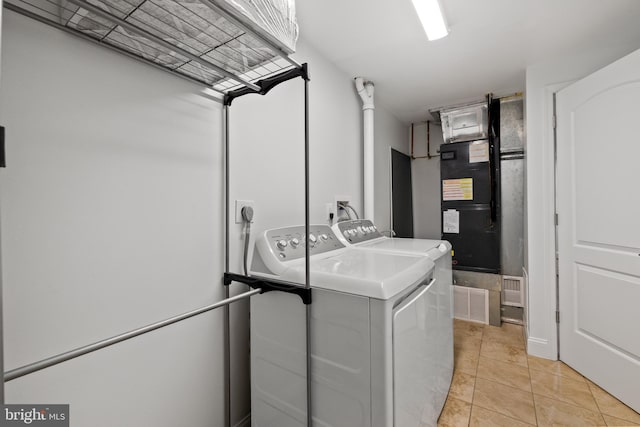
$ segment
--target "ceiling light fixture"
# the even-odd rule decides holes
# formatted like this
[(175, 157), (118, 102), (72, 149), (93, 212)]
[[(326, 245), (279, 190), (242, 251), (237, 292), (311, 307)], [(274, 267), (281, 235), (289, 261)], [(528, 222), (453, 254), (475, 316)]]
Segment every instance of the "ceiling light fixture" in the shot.
[(439, 0), (412, 0), (414, 6), (426, 33), (428, 40), (433, 41), (442, 38), (448, 35), (448, 31), (447, 27)]

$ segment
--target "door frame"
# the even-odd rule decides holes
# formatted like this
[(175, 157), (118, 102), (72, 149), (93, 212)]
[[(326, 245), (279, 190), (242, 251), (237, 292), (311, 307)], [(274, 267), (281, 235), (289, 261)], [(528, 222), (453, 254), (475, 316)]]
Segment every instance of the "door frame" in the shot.
[[(530, 329), (529, 318), (525, 327), (528, 354), (535, 356), (554, 360), (558, 360), (559, 351), (558, 346), (559, 335), (556, 320), (556, 314), (558, 303), (556, 282), (558, 273), (556, 260), (557, 254), (556, 229), (555, 215), (556, 211), (556, 181), (555, 177), (556, 163), (555, 151), (554, 106), (555, 94), (575, 81), (575, 79), (544, 85), (544, 96), (537, 108), (543, 108), (542, 121), (538, 124), (541, 130), (535, 143), (540, 144), (541, 150), (534, 153), (543, 159), (536, 159), (534, 167), (538, 167), (543, 164), (545, 168), (541, 176), (542, 180), (532, 183), (530, 176), (526, 177), (525, 187), (527, 194), (525, 198), (527, 204), (531, 203), (531, 187), (539, 187), (535, 192), (541, 193), (540, 201), (542, 205), (540, 211), (542, 215), (536, 228), (537, 239), (541, 242), (539, 246), (544, 254), (541, 265), (535, 272), (537, 290), (533, 299), (527, 294), (527, 301), (530, 306), (532, 299), (537, 307), (544, 307), (544, 316), (537, 315), (538, 322), (532, 335)], [(531, 151), (525, 148), (525, 168), (530, 168), (532, 157)], [(526, 222), (528, 230), (531, 230), (531, 218)], [(532, 212), (528, 207), (526, 215), (531, 216)], [(527, 232), (528, 240), (531, 239), (531, 233)], [(527, 292), (530, 293), (530, 288), (527, 283)]]
[(556, 338), (556, 359), (560, 361), (560, 286), (559, 267), (560, 261), (559, 254), (558, 205), (558, 145), (557, 122), (557, 97), (559, 90), (553, 93), (552, 100), (552, 113), (553, 149), (554, 162), (553, 163), (553, 180), (554, 184), (553, 201), (554, 223), (554, 259), (555, 289), (555, 318), (556, 326), (555, 330)]
[[(549, 285), (549, 294), (548, 301), (554, 303), (548, 307), (553, 307), (552, 320), (555, 324), (553, 331), (554, 336), (550, 337), (555, 358), (555, 360), (560, 360), (560, 290), (559, 267), (559, 246), (558, 223), (558, 202), (557, 198), (558, 190), (558, 157), (557, 114), (556, 105), (558, 92), (574, 83), (575, 79), (547, 86), (546, 101), (550, 113), (549, 126), (544, 132), (550, 132), (550, 137), (553, 159), (552, 168), (552, 177), (553, 189), (551, 206), (552, 208), (552, 238), (547, 247), (549, 250), (547, 263), (548, 267), (547, 276), (553, 275), (552, 285)], [(546, 233), (550, 238), (551, 233)]]

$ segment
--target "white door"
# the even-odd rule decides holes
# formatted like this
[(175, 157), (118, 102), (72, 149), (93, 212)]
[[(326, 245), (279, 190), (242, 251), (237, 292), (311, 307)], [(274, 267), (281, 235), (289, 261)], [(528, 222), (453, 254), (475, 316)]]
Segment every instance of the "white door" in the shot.
[(640, 50), (627, 56), (560, 91), (557, 96), (557, 191), (559, 267), (560, 359), (634, 409), (640, 410)]

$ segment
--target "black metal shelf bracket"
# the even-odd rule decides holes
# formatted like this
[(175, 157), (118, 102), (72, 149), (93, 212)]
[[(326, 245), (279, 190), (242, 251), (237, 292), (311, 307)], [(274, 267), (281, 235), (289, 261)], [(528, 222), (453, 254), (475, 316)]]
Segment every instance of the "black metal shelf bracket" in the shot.
[[(305, 305), (306, 351), (307, 392), (306, 400), (307, 406), (307, 426), (313, 425), (312, 412), (312, 386), (311, 382), (312, 362), (311, 338), (312, 330), (311, 326), (312, 290), (310, 286), (310, 255), (308, 246), (305, 253), (305, 285), (253, 276), (242, 275), (229, 272), (229, 230), (230, 226), (229, 215), (229, 118), (230, 106), (235, 98), (249, 94), (259, 94), (264, 95), (276, 86), (286, 81), (301, 77), (304, 82), (304, 127), (305, 131), (304, 144), (305, 184), (305, 230), (309, 231), (309, 213), (310, 209), (309, 182), (309, 80), (308, 63), (299, 66), (254, 82), (260, 89), (256, 90), (247, 87), (229, 91), (224, 95), (223, 104), (225, 127), (225, 224), (225, 270), (223, 282), (225, 286), (225, 295), (229, 295), (229, 287), (233, 281), (246, 284), (255, 290), (259, 289), (261, 293), (277, 291), (298, 295)], [(225, 372), (229, 372), (231, 359), (230, 342), (230, 328), (229, 311), (228, 306), (225, 310)], [(226, 425), (230, 427), (230, 403), (226, 401), (225, 414)], [(225, 382), (226, 395), (230, 395), (230, 375), (225, 375)]]
[(5, 144), (5, 128), (2, 126), (0, 126), (0, 167), (4, 168), (5, 167), (6, 167)]
[(237, 282), (245, 284), (249, 286), (253, 289), (260, 289), (262, 293), (273, 291), (279, 291), (298, 295), (302, 300), (305, 305), (312, 304), (312, 289), (303, 287), (300, 285), (287, 282), (270, 280), (256, 277), (248, 276), (232, 273), (224, 273), (224, 285), (229, 286), (233, 282)]
[(234, 99), (241, 96), (249, 94), (256, 94), (265, 95), (272, 89), (281, 83), (299, 77), (303, 78), (305, 81), (309, 81), (308, 64), (304, 63), (298, 68), (294, 68), (275, 75), (260, 80), (254, 83), (255, 85), (259, 86), (260, 90), (255, 90), (248, 87), (244, 87), (233, 91), (228, 92), (224, 95), (223, 104), (227, 106), (230, 106)]

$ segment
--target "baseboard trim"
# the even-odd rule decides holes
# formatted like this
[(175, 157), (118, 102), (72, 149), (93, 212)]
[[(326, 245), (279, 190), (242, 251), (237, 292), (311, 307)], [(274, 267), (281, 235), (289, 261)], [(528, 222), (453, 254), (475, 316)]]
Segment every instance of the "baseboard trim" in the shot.
[(249, 413), (241, 420), (232, 427), (250, 427), (251, 423), (251, 414)]
[(553, 360), (557, 360), (557, 354), (554, 353), (553, 349), (547, 339), (543, 339), (534, 337), (528, 337), (527, 342), (527, 353), (533, 356)]

